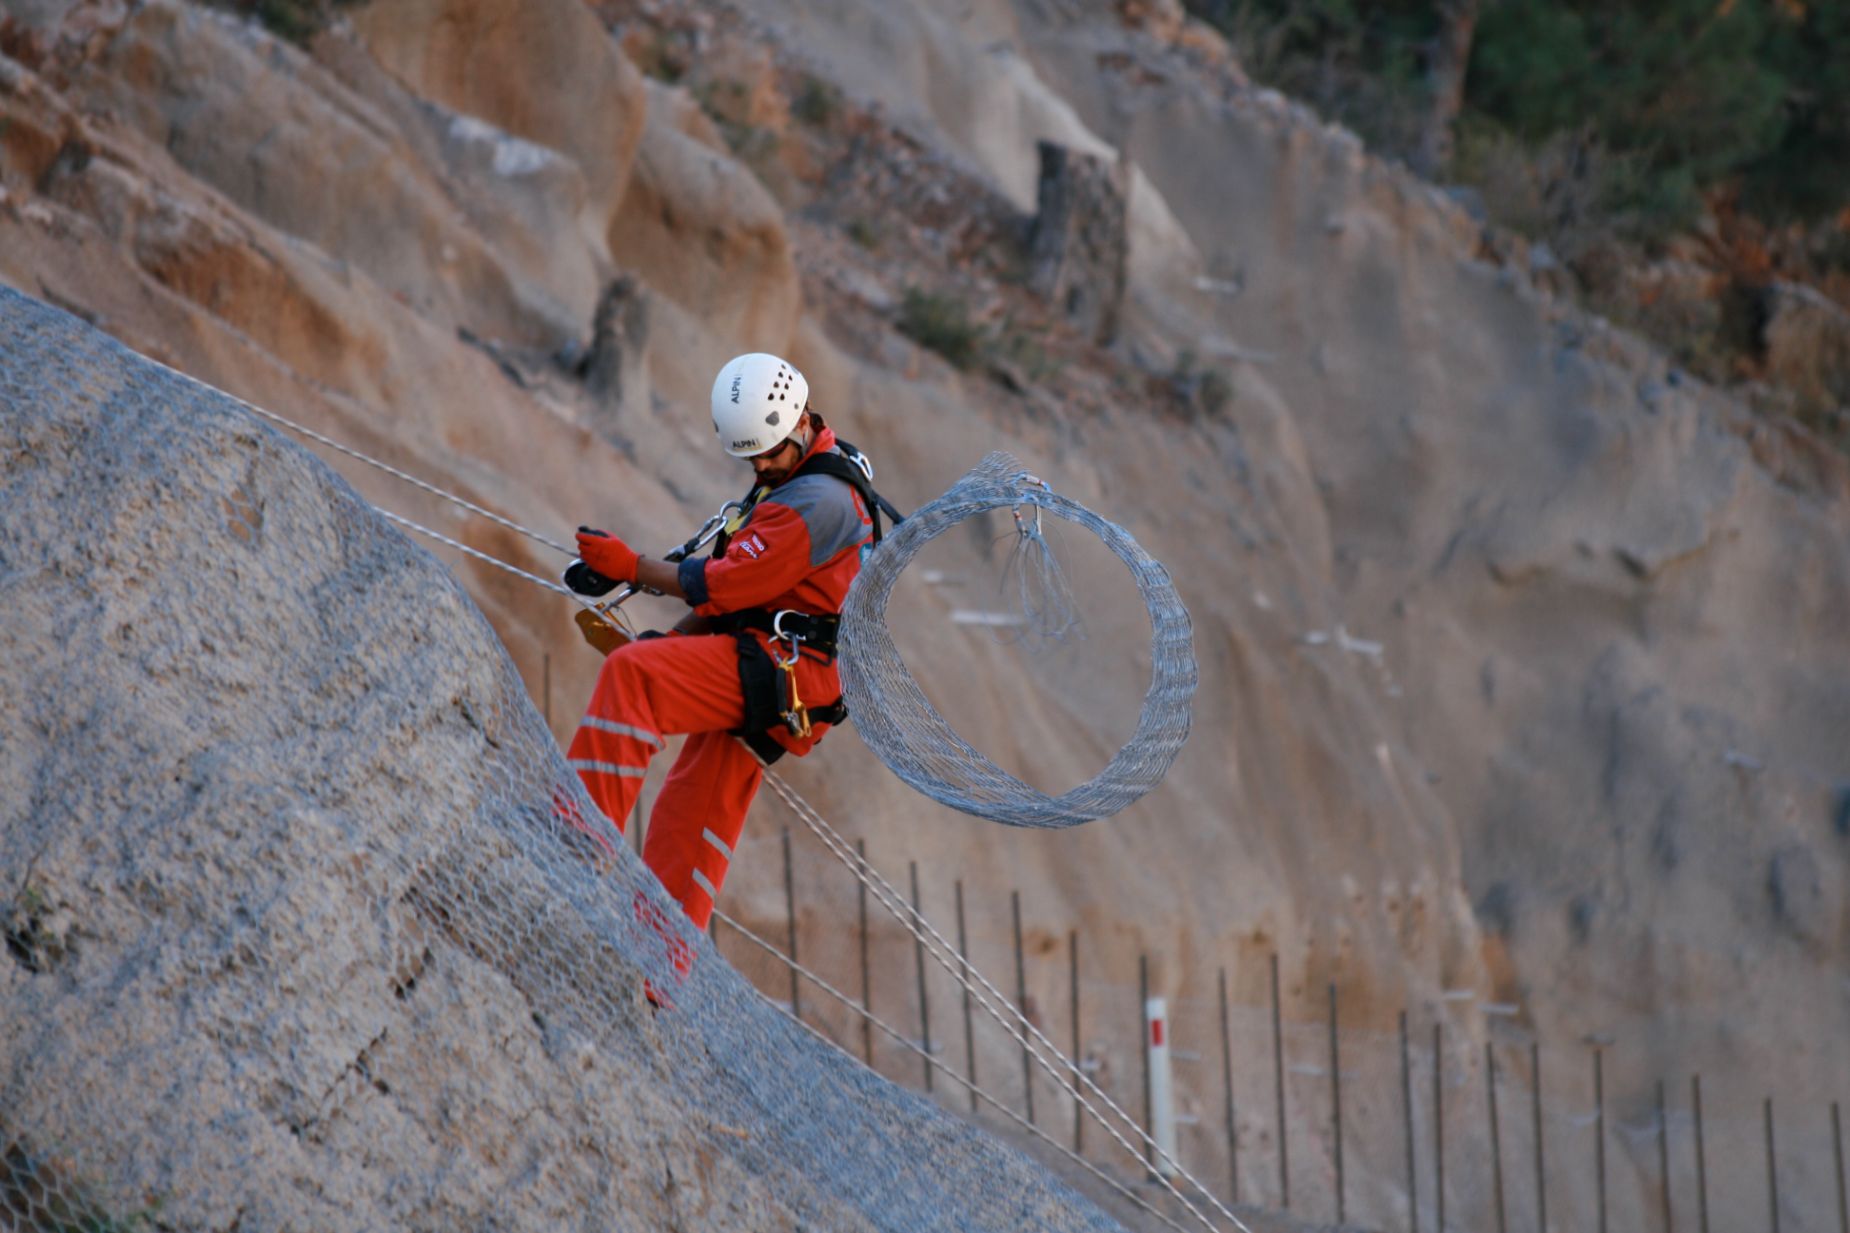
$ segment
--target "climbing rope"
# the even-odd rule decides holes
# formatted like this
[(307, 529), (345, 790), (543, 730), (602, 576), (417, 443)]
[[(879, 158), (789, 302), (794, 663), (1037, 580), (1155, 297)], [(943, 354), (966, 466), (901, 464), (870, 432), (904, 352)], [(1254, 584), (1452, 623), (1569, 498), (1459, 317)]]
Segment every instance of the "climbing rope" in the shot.
[[(405, 482), (429, 494), (466, 510), (547, 547), (571, 557), (578, 555), (574, 548), (555, 541), (531, 529), (317, 432), (279, 414), (215, 390), (249, 412)], [(485, 556), (381, 509), (388, 518), (478, 556)], [(196, 385), (205, 384), (156, 361), (148, 361)], [(551, 589), (571, 594), (562, 587), (545, 583)]]
[[(1096, 1164), (1058, 1141), (979, 1086), (936, 1061), (927, 1050), (823, 978), (723, 911), (715, 907), (714, 915), (736, 932), (834, 998), (853, 1013), (860, 1016), (898, 1044), (937, 1068), (976, 1097), (1089, 1172), (1130, 1202), (1181, 1233), (1182, 1226), (1156, 1208), (1122, 1181), (1113, 1177)], [(787, 1015), (818, 1038), (837, 1048), (841, 1047), (789, 1008), (780, 1006)]]
[(579, 598), (563, 585), (541, 577), (460, 542), (382, 507), (373, 504), (373, 509), (382, 516), (396, 524), (446, 545), (475, 559), (574, 600)]
[[(878, 900), (1011, 1038), (1135, 1160), (1144, 1157), (1064, 1074), (1069, 1071), (1161, 1161), (1168, 1164), (1222, 1216), (1243, 1233), (1251, 1232), (1219, 1199), (1158, 1144), (1156, 1140), (1052, 1042), (1032, 1021), (957, 951), (879, 872), (844, 840), (821, 815), (775, 773), (767, 770), (764, 778), (783, 801), (832, 853)], [(1158, 1172), (1158, 1181), (1208, 1229), (1214, 1227), (1180, 1190)], [(1043, 1056), (1043, 1049), (1061, 1063), (1058, 1069)], [(960, 970), (974, 977), (979, 989)]]
[[(872, 561), (884, 562), (884, 582), (873, 588), (855, 587), (875, 605), (870, 616), (879, 627), (872, 642), (889, 650), (888, 657), (931, 721), (986, 768), (1034, 798), (1026, 814), (997, 818), (1025, 825), (1065, 825), (1114, 812), (1154, 785), (1147, 772), (1155, 765), (1157, 780), (1173, 759), (1188, 731), (1187, 704), (1194, 687), (1194, 665), (1187, 618), (1164, 571), (1118, 528), (1053, 495), (1044, 483), (1021, 471), (1007, 454), (991, 453), (957, 488), (901, 524), (912, 536), (899, 550), (873, 554)], [(891, 580), (922, 545), (968, 514), (1005, 505), (1018, 510), (1023, 504), (1037, 506), (1028, 550), (1037, 555), (1047, 552), (1038, 521), (1040, 507), (1092, 528), (1130, 565), (1149, 606), (1156, 631), (1156, 672), (1136, 737), (1097, 778), (1060, 798), (1049, 798), (999, 770), (956, 737), (930, 707), (885, 638), (884, 625), (879, 622)], [(1243, 1233), (1249, 1228), (1163, 1148), (971, 964), (951, 948), (941, 934), (835, 832), (829, 823), (780, 778), (767, 770), (766, 781), (834, 856), (857, 878), (1009, 1036), (1135, 1160), (1145, 1157), (1065, 1074), (1072, 1074), (1159, 1159), (1173, 1168), (1222, 1217)], [(564, 554), (575, 556), (575, 551), (493, 512), (272, 412), (234, 398), (241, 408)], [(550, 591), (579, 599), (567, 589), (370, 502), (371, 508), (390, 521)], [(1057, 616), (1065, 581), (1046, 561), (1036, 566), (1036, 582), (1024, 582), (1024, 600), (1033, 595), (1053, 597), (1043, 616)], [(1172, 1182), (1159, 1171), (1155, 1179), (1210, 1233), (1215, 1224)], [(875, 750), (905, 780), (938, 800), (944, 797), (915, 782), (875, 746)], [(1065, 813), (1079, 801), (1083, 808), (1099, 809), (1101, 801), (1121, 803), (1083, 817)], [(801, 973), (843, 1001), (849, 1001), (815, 975), (787, 960)], [(972, 1087), (982, 1099), (996, 1105), (1017, 1121), (1023, 1120), (980, 1089)], [(894, 1029), (867, 1015), (882, 1031), (904, 1041)], [(843, 625), (844, 653), (851, 624), (845, 611)], [(723, 915), (729, 925), (776, 952)], [(1066, 627), (1042, 631), (1064, 637)], [(863, 709), (856, 718), (866, 737)], [(168, 368), (188, 383), (204, 384)], [(1101, 1177), (1121, 1191), (1123, 1186), (1101, 1173)], [(1039, 493), (1023, 492), (1026, 484), (1038, 486)], [(1060, 1062), (1058, 1067), (1048, 1061), (1043, 1049)], [(1141, 1206), (1149, 1206), (1132, 1193), (1124, 1192)], [(966, 811), (997, 817), (978, 808)], [(975, 987), (959, 969), (975, 977)], [(842, 675), (848, 676), (846, 652)], [(1029, 1130), (1048, 1138), (1029, 1123)]]

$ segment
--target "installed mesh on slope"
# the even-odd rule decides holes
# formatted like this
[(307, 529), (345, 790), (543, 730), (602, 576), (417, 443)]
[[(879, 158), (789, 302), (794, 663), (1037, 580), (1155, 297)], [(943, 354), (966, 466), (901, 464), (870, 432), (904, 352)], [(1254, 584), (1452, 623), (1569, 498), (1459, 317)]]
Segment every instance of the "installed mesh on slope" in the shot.
[[(1123, 810), (1162, 780), (1189, 733), (1191, 701), (1197, 682), (1190, 621), (1166, 571), (1121, 528), (1046, 488), (1006, 453), (993, 452), (939, 498), (911, 515), (869, 555), (845, 605), (840, 638), (843, 688), (859, 735), (897, 776), (923, 794), (965, 812), (1016, 826), (1054, 828), (1095, 820)], [(995, 509), (1024, 507), (1058, 516), (1092, 531), (1126, 564), (1147, 607), (1152, 627), (1152, 677), (1134, 734), (1097, 776), (1056, 798), (1009, 774), (959, 736), (929, 702), (895, 647), (885, 620), (888, 599), (898, 575), (926, 544), (963, 520)], [(1036, 533), (1019, 561), (1023, 578), (1040, 580), (1022, 591), (1024, 615), (1032, 627), (1056, 638), (1069, 626), (1065, 588)]]
[[(447, 569), (382, 519), (343, 479), (220, 393), (146, 360), (71, 317), (0, 286), (0, 640), (11, 684), (0, 703), (0, 1228), (315, 1228), (637, 1229), (683, 1219), (690, 1227), (1106, 1230), (1117, 1226), (1021, 1157), (878, 1076), (784, 1017), (715, 953), (586, 796), (491, 627)], [(671, 993), (676, 1008), (656, 1016), (642, 1000), (643, 977)]]

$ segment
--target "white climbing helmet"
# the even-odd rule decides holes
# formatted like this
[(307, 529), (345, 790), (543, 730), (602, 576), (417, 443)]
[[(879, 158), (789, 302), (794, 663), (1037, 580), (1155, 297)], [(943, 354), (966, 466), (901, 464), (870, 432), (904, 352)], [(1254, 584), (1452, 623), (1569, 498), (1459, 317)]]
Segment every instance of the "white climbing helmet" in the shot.
[(721, 369), (712, 388), (711, 404), (713, 424), (724, 449), (734, 457), (747, 457), (765, 452), (783, 442), (795, 429), (808, 402), (808, 385), (803, 375), (776, 355), (752, 353), (735, 357)]

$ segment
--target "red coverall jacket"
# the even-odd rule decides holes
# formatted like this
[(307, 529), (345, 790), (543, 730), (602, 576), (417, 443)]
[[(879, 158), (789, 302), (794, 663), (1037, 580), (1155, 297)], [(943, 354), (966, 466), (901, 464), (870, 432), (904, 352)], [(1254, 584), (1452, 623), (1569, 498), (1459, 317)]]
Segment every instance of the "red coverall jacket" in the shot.
[[(688, 736), (654, 806), (645, 839), (644, 860), (698, 927), (706, 927), (764, 769), (757, 758), (731, 733), (745, 722), (737, 637), (731, 634), (694, 634), (632, 642), (606, 657), (587, 712), (568, 749), (568, 758), (598, 807), (621, 832), (637, 799), (646, 767), (671, 734)], [(871, 539), (872, 520), (852, 486), (833, 476), (810, 474), (789, 479), (760, 499), (718, 558), (692, 558), (680, 564), (679, 581), (695, 614), (712, 617), (752, 608), (838, 614), (860, 566), (860, 547)], [(841, 697), (834, 661), (805, 649), (797, 669), (797, 691), (806, 706), (821, 707)], [(775, 728), (772, 737), (796, 756), (805, 755), (828, 728), (818, 723), (807, 740)], [(805, 457), (835, 448), (835, 433), (824, 425)], [(769, 635), (750, 633), (764, 644)]]

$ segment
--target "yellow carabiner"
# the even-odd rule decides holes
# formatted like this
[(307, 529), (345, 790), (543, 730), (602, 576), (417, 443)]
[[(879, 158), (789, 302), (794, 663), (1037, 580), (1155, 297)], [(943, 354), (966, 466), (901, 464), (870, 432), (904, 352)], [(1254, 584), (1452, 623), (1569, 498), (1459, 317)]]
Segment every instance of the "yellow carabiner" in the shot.
[(752, 511), (758, 501), (771, 491), (769, 486), (761, 486), (753, 492), (748, 500), (743, 504), (736, 502), (729, 503), (724, 513), (725, 517), (722, 526), (724, 533), (729, 536), (736, 534)]
[(790, 645), (789, 659), (776, 658), (775, 662), (785, 672), (788, 707), (781, 715), (790, 731), (800, 739), (808, 740), (813, 732), (808, 709), (804, 704), (798, 691), (796, 668), (800, 656), (794, 638)]

